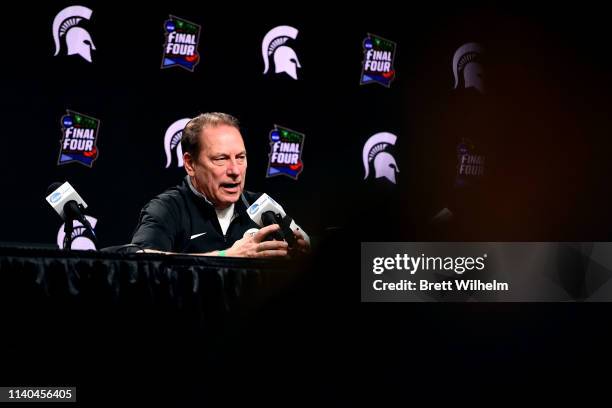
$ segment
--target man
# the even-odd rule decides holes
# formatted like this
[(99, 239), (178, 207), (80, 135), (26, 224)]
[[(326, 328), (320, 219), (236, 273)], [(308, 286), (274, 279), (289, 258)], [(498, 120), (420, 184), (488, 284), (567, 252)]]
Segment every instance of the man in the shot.
[[(289, 249), (285, 241), (266, 240), (267, 236), (281, 229), (278, 225), (270, 225), (258, 230), (258, 226), (249, 217), (245, 210), (261, 195), (244, 191), (247, 165), (247, 155), (237, 119), (225, 113), (206, 113), (193, 118), (185, 127), (181, 141), (184, 164), (187, 175), (181, 184), (164, 192), (149, 202), (141, 211), (140, 220), (131, 242), (151, 252), (189, 253), (203, 255), (243, 257), (286, 257)], [(296, 250), (306, 252), (309, 248), (307, 235), (299, 230), (295, 232), (297, 240)]]

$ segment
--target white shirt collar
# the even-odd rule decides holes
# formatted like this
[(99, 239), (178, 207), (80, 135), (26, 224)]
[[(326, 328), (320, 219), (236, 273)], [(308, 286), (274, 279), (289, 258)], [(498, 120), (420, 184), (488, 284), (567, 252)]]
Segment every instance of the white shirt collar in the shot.
[(206, 198), (203, 194), (196, 190), (192, 183), (191, 178), (187, 175), (186, 177), (188, 186), (191, 190), (196, 196), (201, 198), (215, 209), (219, 223), (222, 229), (224, 235), (226, 234), (228, 229), (231, 222), (237, 215), (234, 210), (235, 206), (234, 203), (222, 210), (215, 208), (213, 203)]
[(222, 210), (215, 209), (216, 214), (220, 225), (224, 235), (226, 234), (230, 224), (236, 215), (234, 211), (234, 206), (233, 202), (230, 206)]

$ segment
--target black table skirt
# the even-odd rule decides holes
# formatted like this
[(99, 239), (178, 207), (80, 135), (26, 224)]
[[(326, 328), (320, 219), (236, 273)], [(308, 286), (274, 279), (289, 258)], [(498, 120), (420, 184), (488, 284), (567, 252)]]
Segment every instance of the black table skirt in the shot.
[[(3, 326), (1, 346), (2, 364), (0, 383), (8, 385), (77, 385), (78, 401), (112, 403), (118, 400), (192, 403), (225, 398), (229, 385), (223, 378), (229, 375), (237, 382), (248, 384), (255, 368), (252, 364), (244, 371), (246, 358), (265, 368), (267, 362), (283, 360), (290, 347), (292, 319), (302, 319), (292, 306), (305, 293), (301, 290), (305, 269), (302, 263), (294, 261), (110, 253), (0, 248), (0, 316)], [(282, 372), (277, 371), (278, 378), (283, 378)]]

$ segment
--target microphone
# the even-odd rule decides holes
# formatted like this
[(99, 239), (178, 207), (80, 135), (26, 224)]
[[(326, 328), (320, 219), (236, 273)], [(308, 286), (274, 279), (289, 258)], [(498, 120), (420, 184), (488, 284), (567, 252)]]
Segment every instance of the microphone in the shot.
[[(281, 224), (282, 220), (280, 214), (276, 214), (272, 211), (267, 210), (261, 214), (261, 219), (264, 227), (265, 226), (276, 224)], [(282, 229), (273, 233), (269, 235), (270, 238), (276, 240), (286, 240), (291, 247), (295, 241), (292, 233), (288, 234)]]
[(281, 228), (282, 233), (290, 246), (293, 246), (295, 239), (293, 232), (300, 231), (306, 241), (310, 246), (310, 238), (295, 222), (292, 218), (288, 216), (280, 204), (279, 204), (264, 192), (247, 210), (247, 214), (260, 228), (272, 224), (278, 224)]
[[(72, 231), (72, 220), (78, 220), (92, 235), (95, 243), (96, 237), (91, 225), (85, 216), (84, 211), (87, 207), (87, 205), (74, 188), (67, 182), (63, 183), (55, 182), (48, 187), (46, 200), (49, 204), (65, 222), (65, 228), (67, 231), (66, 238), (69, 243), (71, 239), (70, 235)], [(65, 244), (64, 248), (69, 248)]]

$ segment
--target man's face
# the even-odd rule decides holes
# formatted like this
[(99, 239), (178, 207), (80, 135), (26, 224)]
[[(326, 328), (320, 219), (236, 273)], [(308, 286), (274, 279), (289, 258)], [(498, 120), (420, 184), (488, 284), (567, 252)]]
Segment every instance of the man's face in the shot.
[(246, 152), (243, 140), (239, 130), (231, 126), (221, 125), (216, 127), (205, 128), (200, 135), (200, 152), (198, 157), (193, 157), (187, 152), (184, 156), (185, 168), (189, 176), (191, 176), (195, 188), (202, 193), (214, 204), (216, 209), (224, 209), (239, 199), (244, 187), (247, 165)]

